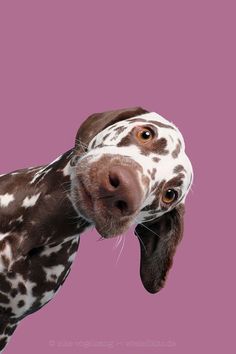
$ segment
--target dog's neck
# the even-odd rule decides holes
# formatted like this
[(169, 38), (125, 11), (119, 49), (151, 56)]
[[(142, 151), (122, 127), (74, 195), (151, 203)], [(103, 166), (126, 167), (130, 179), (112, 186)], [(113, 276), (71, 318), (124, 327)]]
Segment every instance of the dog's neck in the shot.
[[(57, 158), (57, 159), (41, 168), (40, 171), (36, 172), (34, 184), (39, 186), (41, 185), (43, 190), (46, 185), (47, 192), (43, 196), (46, 210), (48, 210), (45, 220), (48, 228), (48, 232), (53, 236), (55, 232), (55, 237), (58, 241), (72, 235), (79, 234), (83, 232), (85, 228), (89, 226), (89, 223), (81, 216), (79, 214), (75, 206), (71, 197), (71, 187), (73, 175), (73, 167), (71, 167), (70, 162), (73, 155), (73, 148)], [(49, 205), (49, 209), (47, 209), (47, 205)], [(52, 210), (53, 206), (55, 210)]]
[[(25, 254), (35, 247), (39, 247), (47, 244), (63, 242), (66, 238), (81, 234), (85, 228), (89, 226), (88, 222), (80, 216), (74, 206), (70, 195), (73, 167), (70, 166), (70, 161), (74, 150), (70, 150), (47, 165), (33, 168), (16, 171), (10, 174), (1, 177), (3, 182), (0, 185), (0, 194), (7, 207), (8, 213), (1, 216), (1, 220), (0, 233), (5, 233), (12, 232), (21, 233), (21, 228), (24, 223), (24, 235), (22, 235), (28, 242), (23, 242), (21, 251)], [(10, 186), (4, 183), (4, 177), (12, 182)], [(7, 205), (7, 198), (11, 198), (9, 204)]]

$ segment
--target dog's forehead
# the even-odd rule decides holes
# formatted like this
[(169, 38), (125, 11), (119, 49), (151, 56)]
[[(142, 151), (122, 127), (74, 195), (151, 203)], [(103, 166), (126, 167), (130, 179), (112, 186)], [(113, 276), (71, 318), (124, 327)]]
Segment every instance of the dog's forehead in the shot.
[[(89, 154), (92, 158), (92, 161), (99, 159), (102, 154), (114, 154), (129, 156), (141, 165), (145, 174), (151, 168), (158, 168), (158, 175), (161, 180), (163, 178), (168, 179), (173, 177), (180, 168), (185, 169), (186, 174), (190, 175), (192, 170), (187, 156), (185, 153), (185, 146), (183, 137), (178, 128), (171, 122), (170, 122), (155, 112), (147, 113), (124, 120), (107, 127), (93, 138), (88, 146)], [(127, 138), (136, 125), (150, 126), (151, 124), (155, 129), (157, 133), (156, 142), (152, 149), (146, 148), (141, 145), (135, 144), (132, 140)]]
[(171, 122), (166, 119), (155, 112), (150, 112), (130, 118), (126, 120), (119, 121), (114, 124), (109, 126), (97, 134), (91, 141), (89, 145), (90, 148), (98, 147), (102, 147), (103, 144), (116, 145), (136, 126), (144, 125), (153, 126), (158, 133), (158, 137), (162, 137), (166, 138), (168, 144), (178, 144), (179, 141), (184, 150), (184, 140), (181, 133), (175, 125)]

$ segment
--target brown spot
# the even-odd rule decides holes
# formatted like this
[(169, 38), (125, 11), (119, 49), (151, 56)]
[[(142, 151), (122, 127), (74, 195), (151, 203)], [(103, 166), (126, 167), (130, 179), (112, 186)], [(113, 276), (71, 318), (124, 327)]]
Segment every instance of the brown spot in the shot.
[(155, 167), (154, 169), (153, 167), (152, 172), (148, 169), (148, 171), (147, 171), (151, 177), (152, 181), (153, 180), (155, 179), (156, 171), (157, 171)]
[(160, 161), (160, 158), (154, 157), (153, 156), (152, 160), (157, 163)]
[(123, 137), (119, 143), (117, 145), (118, 147), (122, 147), (131, 145), (132, 143), (132, 141), (130, 137), (130, 132), (127, 136)]
[(178, 175), (167, 182), (166, 185), (167, 188), (172, 187), (178, 187), (182, 185), (183, 183), (183, 179), (185, 176), (183, 173), (179, 173)]
[(95, 139), (92, 144), (91, 147), (92, 150), (95, 146), (96, 144), (96, 139)]
[(4, 294), (0, 293), (0, 303), (3, 303), (8, 304), (10, 301), (8, 297)]
[(7, 323), (1, 320), (0, 325), (0, 333), (4, 333)]
[(9, 260), (6, 256), (7, 255), (2, 255), (1, 257), (3, 265), (4, 265), (4, 267), (8, 269), (10, 261)]
[(25, 305), (25, 301), (24, 300), (20, 300), (17, 305), (20, 309), (22, 307)]
[(14, 279), (16, 277), (16, 273), (12, 272), (11, 268), (7, 274), (7, 277), (10, 279)]
[(20, 259), (17, 261), (15, 261), (11, 268), (13, 273), (20, 273), (26, 281), (28, 279), (28, 275), (26, 271), (27, 267), (29, 267), (28, 269), (30, 269), (30, 266), (28, 263), (30, 262), (32, 252), (31, 254), (29, 251), (28, 255), (29, 257), (25, 259)]
[(15, 288), (11, 290), (10, 295), (14, 298), (18, 293), (17, 288), (16, 290)]
[(9, 337), (2, 337), (4, 338), (0, 339), (0, 350), (1, 350), (5, 347), (7, 343), (7, 338)]
[(96, 148), (100, 148), (104, 146), (104, 143), (102, 141), (100, 144), (96, 145)]
[(129, 122), (130, 124), (134, 122), (147, 122), (148, 124), (149, 120), (142, 118), (133, 118), (129, 120)]
[(147, 189), (148, 187), (150, 182), (148, 177), (142, 174), (142, 183)]
[(104, 135), (103, 140), (107, 139), (110, 135), (110, 133), (106, 133), (108, 134)]
[(18, 285), (19, 292), (23, 295), (27, 293), (27, 290), (23, 282), (19, 282)]
[(163, 192), (164, 187), (166, 182), (167, 181), (163, 180), (159, 183), (158, 187), (155, 192), (155, 198), (151, 206), (151, 209), (157, 209), (159, 205), (160, 199)]
[(0, 243), (0, 251), (4, 251), (4, 250), (6, 246), (6, 241), (4, 238)]
[(2, 274), (0, 274), (0, 290), (5, 293), (8, 293), (11, 289), (11, 283), (7, 280), (6, 279), (4, 275)]
[(174, 168), (173, 172), (175, 173), (179, 173), (186, 170), (184, 168), (182, 165), (178, 165)]
[(11, 329), (11, 327), (9, 326), (7, 326), (4, 332), (6, 335), (10, 335), (10, 333), (9, 333)]
[(111, 138), (111, 142), (112, 141), (116, 140), (121, 133), (127, 129), (127, 127), (122, 126), (114, 128), (114, 131), (116, 131), (115, 135)]
[(73, 254), (77, 251), (78, 247), (77, 243), (75, 241), (73, 244), (73, 241), (70, 247), (68, 252), (71, 254)]
[(165, 155), (168, 154), (168, 150), (165, 149), (167, 145), (167, 140), (165, 138), (161, 138), (157, 140), (156, 141), (153, 145), (153, 147), (152, 152), (156, 152), (161, 155)]
[(158, 186), (159, 182), (157, 180), (152, 187), (151, 190), (151, 192), (155, 191)]
[(8, 319), (9, 323), (11, 323), (11, 318), (9, 317), (13, 316), (13, 313), (11, 308), (10, 307), (6, 307), (0, 306), (0, 315), (2, 319), (2, 316)]
[(117, 136), (121, 133), (127, 129), (128, 128), (124, 126), (121, 126), (114, 128), (114, 131), (116, 131), (116, 136)]
[(175, 149), (173, 150), (172, 155), (173, 158), (177, 158), (181, 150), (181, 143), (179, 139), (178, 138), (178, 142)]
[(148, 122), (158, 126), (158, 127), (171, 129), (175, 130), (175, 128), (173, 126), (162, 123), (157, 121), (152, 120), (148, 121)]
[(18, 325), (14, 325), (12, 326), (7, 326), (5, 330), (5, 334), (9, 336), (11, 336), (15, 330), (17, 326)]
[(68, 273), (65, 277), (65, 274), (61, 275), (60, 280), (58, 283), (58, 284), (55, 290), (53, 291), (56, 291), (59, 287), (63, 285), (71, 270), (70, 269)]

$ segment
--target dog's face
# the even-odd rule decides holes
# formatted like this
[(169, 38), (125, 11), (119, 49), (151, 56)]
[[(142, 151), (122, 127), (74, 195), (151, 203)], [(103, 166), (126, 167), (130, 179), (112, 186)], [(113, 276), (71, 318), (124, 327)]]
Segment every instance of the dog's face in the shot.
[[(190, 187), (192, 178), (192, 171), (191, 164), (185, 152), (184, 141), (182, 135), (176, 127), (156, 113), (144, 113), (112, 124), (105, 128), (93, 137), (86, 145), (81, 141), (84, 152), (77, 160), (76, 175), (73, 192), (74, 200), (81, 215), (92, 222), (103, 237), (110, 237), (121, 234), (128, 229), (131, 224), (150, 221), (169, 211), (183, 201)], [(79, 140), (77, 144), (81, 146)]]
[[(80, 214), (92, 223), (103, 237), (110, 237), (122, 234), (133, 224), (139, 224), (136, 231), (141, 243), (153, 252), (154, 246), (147, 243), (147, 230), (151, 230), (158, 220), (158, 230), (152, 230), (153, 235), (162, 233), (166, 234), (171, 222), (162, 217), (166, 214), (173, 215), (173, 210), (179, 211), (178, 207), (183, 209), (183, 203), (191, 185), (192, 177), (192, 169), (191, 164), (185, 152), (184, 140), (180, 132), (174, 125), (155, 113), (150, 113), (140, 108), (130, 110), (116, 111), (93, 115), (83, 124), (78, 132), (76, 141), (75, 156), (72, 160), (74, 167), (74, 176), (72, 186), (72, 198)], [(164, 221), (159, 231), (161, 217)], [(181, 237), (181, 227), (178, 231), (178, 237)], [(182, 212), (177, 212), (182, 220)], [(146, 288), (151, 292), (149, 287), (147, 284)], [(147, 228), (145, 233), (143, 227)]]

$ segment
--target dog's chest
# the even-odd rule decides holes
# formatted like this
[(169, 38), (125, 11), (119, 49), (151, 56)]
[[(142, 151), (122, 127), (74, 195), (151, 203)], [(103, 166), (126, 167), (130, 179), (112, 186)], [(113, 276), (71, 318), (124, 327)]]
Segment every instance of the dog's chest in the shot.
[(28, 314), (36, 311), (52, 299), (59, 288), (63, 283), (69, 273), (71, 265), (75, 257), (79, 242), (79, 235), (67, 237), (62, 244), (44, 246), (30, 253), (25, 257), (20, 259), (13, 263), (8, 271), (0, 273), (0, 313), (4, 313), (19, 318), (23, 317)]
[(53, 163), (43, 168), (28, 169), (1, 176), (0, 187), (0, 319), (6, 317), (13, 317), (22, 318), (28, 314), (34, 312), (51, 300), (68, 275), (79, 244), (79, 235), (83, 230), (77, 215), (65, 190), (65, 183), (69, 184), (70, 178), (67, 169), (70, 151)]

